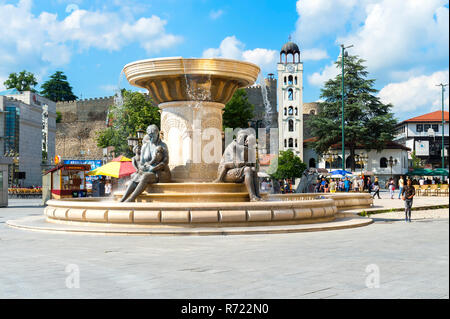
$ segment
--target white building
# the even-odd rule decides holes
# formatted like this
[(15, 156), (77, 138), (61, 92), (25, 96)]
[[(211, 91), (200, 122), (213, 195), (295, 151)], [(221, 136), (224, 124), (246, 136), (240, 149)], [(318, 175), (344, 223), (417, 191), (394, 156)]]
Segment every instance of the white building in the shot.
[(444, 163), (446, 168), (448, 168), (449, 136), (449, 112), (444, 111), (444, 129), (442, 126), (442, 111), (436, 111), (405, 120), (397, 125), (396, 138), (394, 139), (412, 150), (409, 154), (409, 159), (411, 159), (411, 152), (415, 151), (416, 156), (421, 159), (427, 168), (438, 168), (442, 167), (442, 133), (444, 133)]
[(278, 104), (279, 150), (284, 151), (290, 149), (299, 157), (303, 160), (303, 64), (300, 60), (300, 51), (297, 45), (292, 42), (287, 42), (282, 48), (280, 54), (280, 62), (277, 66), (278, 76), (278, 86), (277, 90)]
[[(384, 149), (379, 152), (375, 149), (368, 151), (362, 148), (355, 149), (355, 171), (351, 172), (354, 174), (361, 174), (374, 176), (378, 177), (383, 188), (386, 181), (392, 177), (397, 180), (400, 175), (405, 175), (408, 171), (409, 167), (408, 154), (411, 150), (407, 147), (397, 142), (388, 142)], [(329, 171), (342, 169), (342, 149), (340, 144), (333, 145), (328, 153), (319, 158), (312, 148), (307, 145), (316, 140), (313, 138), (305, 140), (305, 162), (308, 167), (324, 168)], [(351, 171), (352, 161), (350, 154), (350, 150), (345, 150), (345, 167), (347, 171)], [(311, 163), (318, 163), (317, 166), (312, 166)]]
[(42, 184), (42, 169), (46, 167), (55, 155), (56, 111), (56, 103), (33, 92), (25, 91), (27, 92), (7, 92), (0, 95), (0, 153), (2, 157), (12, 157), (13, 162), (10, 166), (9, 175), (10, 182), (13, 181), (13, 170), (21, 177), (25, 174), (25, 178), (20, 180), (20, 185), (25, 187)]

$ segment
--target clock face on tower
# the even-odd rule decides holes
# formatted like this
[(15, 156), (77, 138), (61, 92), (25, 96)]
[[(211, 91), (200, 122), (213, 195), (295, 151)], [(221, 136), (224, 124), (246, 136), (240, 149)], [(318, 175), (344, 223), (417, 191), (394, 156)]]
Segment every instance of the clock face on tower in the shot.
[(292, 65), (288, 65), (287, 68), (288, 72), (289, 72), (293, 73), (295, 70), (294, 66)]

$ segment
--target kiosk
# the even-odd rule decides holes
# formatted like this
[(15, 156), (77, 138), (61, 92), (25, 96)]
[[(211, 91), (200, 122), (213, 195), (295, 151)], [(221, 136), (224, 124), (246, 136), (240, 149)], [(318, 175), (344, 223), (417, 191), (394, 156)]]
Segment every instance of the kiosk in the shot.
[(90, 169), (90, 164), (58, 164), (55, 168), (51, 169), (44, 173), (44, 184), (48, 185), (52, 199), (70, 198), (77, 197), (86, 197), (87, 193), (86, 182), (86, 174)]

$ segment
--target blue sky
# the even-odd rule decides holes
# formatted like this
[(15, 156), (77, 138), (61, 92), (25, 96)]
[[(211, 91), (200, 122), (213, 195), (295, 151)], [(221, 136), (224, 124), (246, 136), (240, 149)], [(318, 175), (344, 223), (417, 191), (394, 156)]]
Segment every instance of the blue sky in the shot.
[[(124, 64), (140, 59), (169, 56), (198, 57), (222, 57), (246, 60), (260, 65), (264, 74), (275, 72), (280, 50), (290, 35), (300, 48), (304, 69), (304, 102), (318, 101), (322, 84), (339, 71), (333, 65), (340, 52), (339, 43), (355, 45), (348, 51), (365, 59), (371, 78), (375, 78), (381, 100), (394, 104), (394, 112), (399, 120), (440, 109), (440, 90), (436, 84), (449, 82), (449, 8), (447, 0), (302, 0), (296, 1), (242, 0), (238, 1), (186, 0), (104, 0), (33, 0), (10, 1), (0, 0), (0, 89), (9, 73), (24, 69), (35, 73), (42, 84), (57, 69), (65, 72), (77, 96), (87, 98), (111, 95), (118, 86), (129, 88), (126, 79), (119, 76)], [(446, 106), (448, 109), (448, 92), (446, 92)]]

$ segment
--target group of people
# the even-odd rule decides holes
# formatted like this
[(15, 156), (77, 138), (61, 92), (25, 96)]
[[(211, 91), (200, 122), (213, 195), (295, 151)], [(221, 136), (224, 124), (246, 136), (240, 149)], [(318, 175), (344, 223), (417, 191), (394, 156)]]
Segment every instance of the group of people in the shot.
[(334, 193), (337, 191), (344, 192), (348, 192), (352, 191), (357, 192), (363, 191), (364, 187), (364, 179), (357, 177), (351, 180), (347, 177), (336, 180), (329, 178), (323, 177), (318, 180), (315, 186), (315, 192), (318, 193), (328, 193), (326, 192)]

